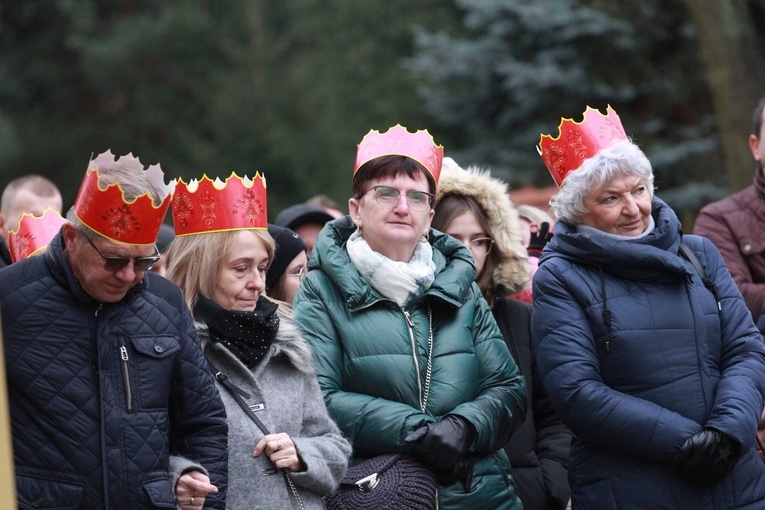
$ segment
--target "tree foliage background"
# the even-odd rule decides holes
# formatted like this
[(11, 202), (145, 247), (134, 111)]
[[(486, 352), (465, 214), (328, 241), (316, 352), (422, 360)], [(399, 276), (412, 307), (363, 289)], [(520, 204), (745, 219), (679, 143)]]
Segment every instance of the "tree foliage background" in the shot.
[(580, 119), (585, 105), (603, 109), (610, 103), (620, 115), (628, 133), (645, 150), (655, 167), (660, 195), (690, 218), (701, 205), (749, 183), (754, 165), (746, 145), (751, 110), (764, 89), (761, 76), (765, 55), (760, 27), (765, 19), (765, 0), (452, 0), (364, 0), (313, 0), (220, 2), (196, 0), (18, 0), (0, 4), (0, 186), (19, 174), (40, 173), (59, 183), (68, 206), (73, 200), (90, 156), (110, 149), (116, 154), (135, 153), (146, 165), (159, 162), (170, 177), (225, 176), (263, 171), (268, 178), (270, 218), (287, 205), (322, 192), (344, 205), (350, 193), (350, 176), (356, 145), (371, 128), (384, 130), (398, 122), (412, 130), (427, 128), (460, 164), (485, 166), (517, 188), (526, 184), (549, 185), (551, 181), (535, 150), (541, 132), (555, 134), (561, 117)]

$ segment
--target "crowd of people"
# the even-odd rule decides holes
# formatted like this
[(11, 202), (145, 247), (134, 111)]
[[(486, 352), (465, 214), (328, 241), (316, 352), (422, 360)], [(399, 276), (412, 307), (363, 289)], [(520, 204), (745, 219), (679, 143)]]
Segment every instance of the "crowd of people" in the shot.
[[(214, 509), (339, 508), (344, 485), (373, 497), (379, 481), (395, 508), (566, 510), (764, 508), (765, 502), (765, 366), (765, 98), (755, 108), (749, 145), (757, 165), (753, 185), (700, 211), (692, 235), (684, 234), (676, 212), (655, 194), (652, 163), (626, 133), (615, 110), (586, 109), (581, 122), (563, 118), (557, 136), (542, 135), (537, 150), (559, 189), (548, 210), (511, 202), (506, 184), (479, 167), (461, 168), (424, 129), (413, 133), (401, 125), (367, 133), (357, 146), (347, 210), (322, 195), (284, 209), (269, 224), (265, 175), (169, 179), (158, 164), (146, 167), (131, 154), (117, 158), (108, 151), (90, 160), (73, 206), (65, 213), (57, 186), (42, 176), (28, 175), (7, 183), (0, 202), (0, 303), (18, 508), (126, 509), (147, 508)], [(387, 479), (383, 471), (348, 480), (349, 467), (362, 467), (388, 456), (418, 465), (423, 484)], [(417, 506), (399, 502), (416, 488)]]

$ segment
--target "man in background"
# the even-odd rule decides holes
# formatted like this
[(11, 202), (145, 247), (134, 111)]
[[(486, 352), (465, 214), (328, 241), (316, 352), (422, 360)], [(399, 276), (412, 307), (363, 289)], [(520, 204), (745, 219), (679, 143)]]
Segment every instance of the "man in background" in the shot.
[(752, 132), (747, 140), (757, 165), (752, 185), (719, 201), (711, 203), (702, 208), (696, 220), (693, 233), (710, 239), (721, 253), (726, 265), (742, 294), (755, 322), (760, 318), (765, 300), (765, 175), (763, 169), (765, 158), (765, 96), (756, 105), (753, 115)]

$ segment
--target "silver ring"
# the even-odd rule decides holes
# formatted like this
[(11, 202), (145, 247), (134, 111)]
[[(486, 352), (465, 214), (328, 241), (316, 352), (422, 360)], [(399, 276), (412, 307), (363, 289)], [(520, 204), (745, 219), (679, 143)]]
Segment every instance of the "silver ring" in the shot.
[(194, 499), (195, 499), (194, 497), (190, 497), (189, 503), (190, 505), (194, 505)]
[(278, 451), (282, 449), (282, 446), (280, 440), (277, 440), (277, 446), (276, 450)]

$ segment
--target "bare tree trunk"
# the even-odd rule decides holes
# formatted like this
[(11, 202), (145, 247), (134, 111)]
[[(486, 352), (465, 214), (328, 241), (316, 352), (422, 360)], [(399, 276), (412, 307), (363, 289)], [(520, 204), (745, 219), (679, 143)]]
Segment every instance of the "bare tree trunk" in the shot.
[(763, 81), (762, 63), (758, 53), (754, 23), (747, 9), (746, 0), (683, 0), (698, 28), (701, 58), (704, 63), (710, 83), (713, 105), (718, 122), (719, 134), (725, 169), (729, 177), (732, 190), (736, 191), (751, 184), (755, 163), (748, 148), (747, 139), (751, 131), (751, 112), (763, 92)]

